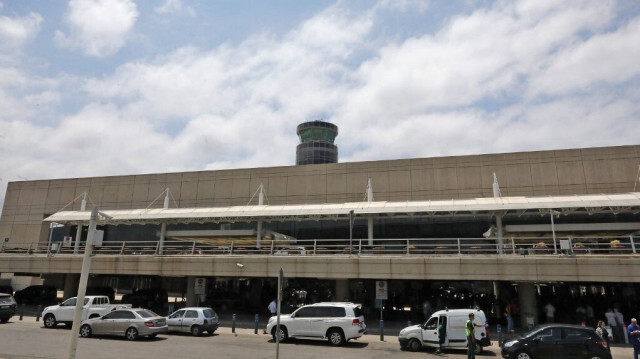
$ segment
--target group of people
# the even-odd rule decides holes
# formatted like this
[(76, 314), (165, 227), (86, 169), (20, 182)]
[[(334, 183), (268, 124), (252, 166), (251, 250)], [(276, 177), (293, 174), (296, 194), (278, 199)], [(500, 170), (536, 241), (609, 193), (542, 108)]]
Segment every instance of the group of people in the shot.
[[(640, 352), (640, 325), (638, 325), (636, 318), (632, 318), (630, 324), (626, 328), (626, 332), (629, 341), (632, 345), (634, 349), (634, 359), (638, 359), (638, 355)], [(612, 335), (608, 331), (604, 321), (600, 320), (596, 328), (596, 332), (607, 344), (607, 349), (611, 350), (610, 349), (610, 342)], [(618, 327), (610, 327), (614, 332), (620, 329), (621, 331), (624, 326), (623, 324)]]

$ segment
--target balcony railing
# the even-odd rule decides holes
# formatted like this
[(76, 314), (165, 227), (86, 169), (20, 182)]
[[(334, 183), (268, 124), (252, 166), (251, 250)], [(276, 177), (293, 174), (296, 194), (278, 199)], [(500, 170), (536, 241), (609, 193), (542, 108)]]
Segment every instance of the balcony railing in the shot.
[[(104, 241), (103, 245), (94, 247), (93, 255), (172, 256), (217, 256), (240, 255), (300, 256), (319, 255), (347, 255), (370, 256), (385, 255), (404, 256), (501, 255), (532, 255), (536, 256), (555, 255), (577, 256), (600, 255), (630, 255), (637, 254), (634, 236), (616, 237), (557, 237), (555, 243), (552, 238), (541, 237), (531, 238), (505, 237), (501, 249), (495, 238), (433, 238), (411, 239), (374, 239), (371, 246), (367, 239), (356, 239), (351, 241), (343, 239), (327, 239), (297, 240), (295, 244), (284, 247), (265, 240), (260, 248), (237, 245), (231, 240), (228, 245), (209, 245), (197, 242), (181, 241), (164, 241), (163, 247), (158, 240), (148, 241)], [(10, 246), (6, 243), (0, 247), (0, 255), (74, 255), (74, 246), (63, 246), (60, 241), (51, 244), (33, 243), (27, 246)], [(77, 254), (84, 252), (84, 243), (82, 243)]]

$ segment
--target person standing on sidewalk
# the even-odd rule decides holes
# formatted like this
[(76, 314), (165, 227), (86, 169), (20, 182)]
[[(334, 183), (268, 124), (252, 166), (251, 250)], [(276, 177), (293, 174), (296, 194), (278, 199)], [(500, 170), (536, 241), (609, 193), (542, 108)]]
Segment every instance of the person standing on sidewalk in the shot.
[(598, 321), (596, 329), (595, 329), (597, 334), (606, 342), (607, 346), (607, 350), (611, 351), (610, 350), (610, 339), (608, 331), (606, 330), (604, 321), (600, 320), (601, 321)]
[(640, 327), (637, 323), (636, 318), (632, 318), (631, 323), (627, 328), (627, 332), (629, 337), (629, 341), (632, 343), (634, 350), (633, 358), (638, 359), (638, 354), (640, 351)]
[(275, 297), (268, 305), (268, 310), (272, 317), (277, 315), (277, 305)]
[(617, 324), (617, 328), (613, 331), (619, 335), (618, 342), (621, 343), (625, 343), (625, 330), (627, 327), (625, 326), (624, 317), (617, 307), (614, 307), (614, 313)]
[(474, 314), (469, 312), (469, 318), (466, 323), (466, 328), (465, 330), (467, 338), (468, 353), (467, 358), (470, 359), (475, 359), (475, 350), (476, 344), (475, 331), (475, 327), (483, 327), (483, 325), (479, 324), (473, 322), (474, 318)]

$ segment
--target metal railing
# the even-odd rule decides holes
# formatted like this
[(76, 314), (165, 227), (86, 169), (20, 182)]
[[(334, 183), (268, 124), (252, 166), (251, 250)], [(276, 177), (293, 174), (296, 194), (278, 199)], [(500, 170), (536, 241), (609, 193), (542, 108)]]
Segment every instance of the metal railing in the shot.
[[(551, 237), (524, 238), (518, 237), (505, 237), (501, 249), (494, 238), (433, 238), (411, 239), (374, 239), (371, 246), (367, 239), (354, 239), (351, 247), (348, 240), (340, 239), (327, 239), (297, 240), (295, 244), (286, 246), (276, 245), (272, 242), (265, 242), (260, 249), (231, 241), (226, 245), (210, 245), (196, 242), (182, 241), (166, 241), (161, 249), (159, 241), (104, 241), (103, 245), (95, 247), (93, 255), (145, 255), (160, 256), (247, 255), (271, 255), (275, 256), (288, 255), (357, 255), (364, 256), (387, 255), (403, 255), (407, 256), (430, 255), (567, 255), (575, 256), (596, 255), (636, 254), (635, 236), (616, 237), (557, 237), (555, 243)], [(23, 255), (74, 255), (74, 246), (62, 246), (62, 243), (55, 242), (50, 245), (39, 243), (33, 243), (27, 246), (0, 246), (0, 254)], [(84, 253), (84, 244), (81, 244), (79, 253)]]

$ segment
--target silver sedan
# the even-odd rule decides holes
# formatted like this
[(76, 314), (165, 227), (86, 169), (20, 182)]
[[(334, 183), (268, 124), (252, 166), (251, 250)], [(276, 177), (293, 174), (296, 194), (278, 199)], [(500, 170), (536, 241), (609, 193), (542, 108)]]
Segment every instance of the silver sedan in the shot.
[(124, 335), (127, 340), (135, 340), (141, 336), (155, 337), (158, 333), (167, 333), (168, 329), (166, 319), (149, 310), (136, 308), (138, 309), (118, 309), (98, 318), (88, 319), (82, 322), (80, 330), (80, 335), (85, 338), (94, 335), (115, 335), (119, 336)]

